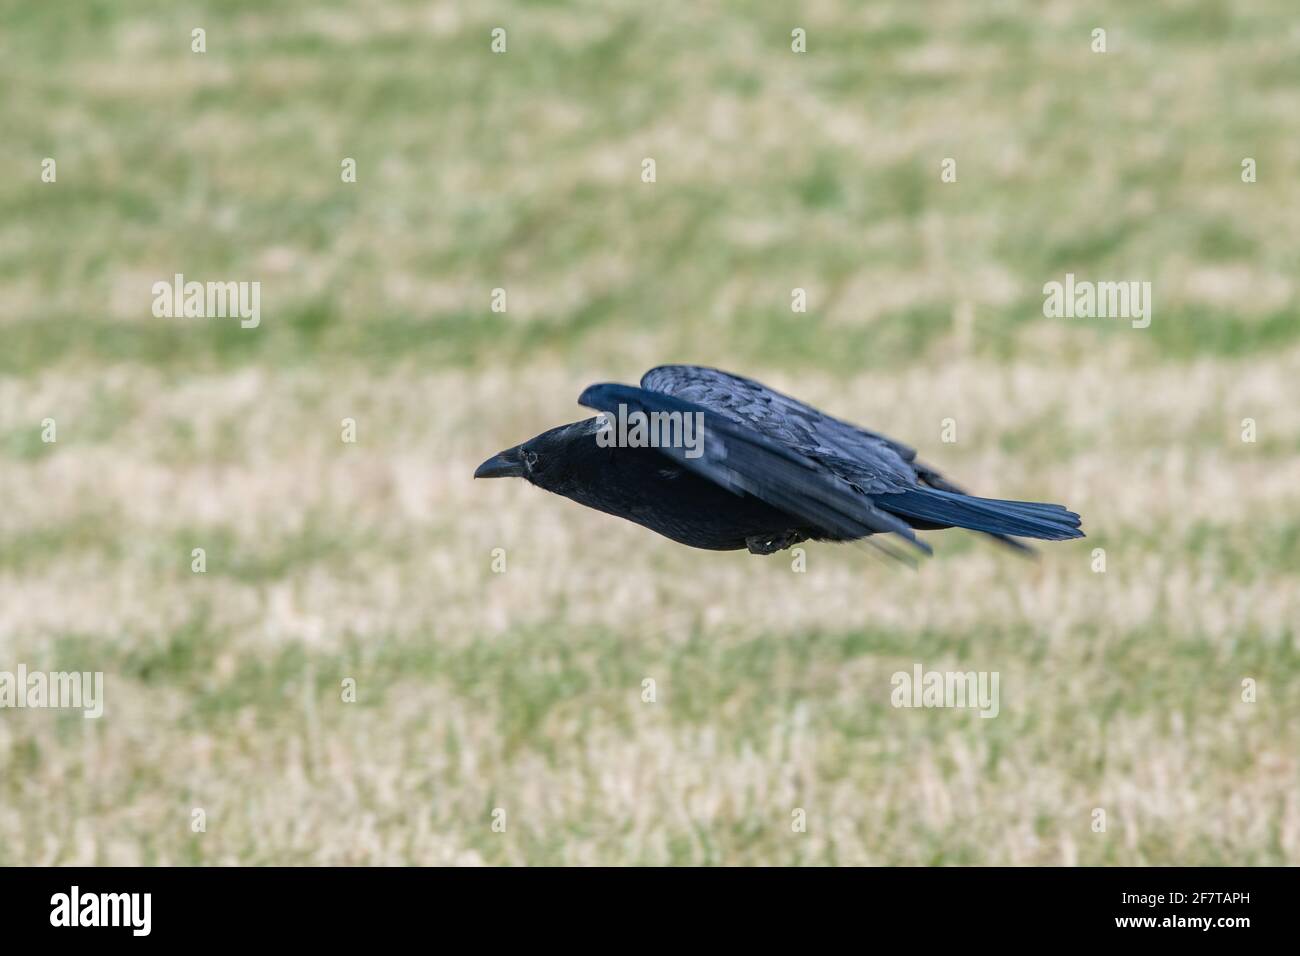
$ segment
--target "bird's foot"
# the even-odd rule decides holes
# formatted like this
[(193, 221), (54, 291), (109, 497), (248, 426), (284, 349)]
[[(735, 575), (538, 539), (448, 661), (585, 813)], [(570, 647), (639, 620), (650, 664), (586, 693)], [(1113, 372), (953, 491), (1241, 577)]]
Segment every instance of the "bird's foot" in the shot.
[(780, 535), (758, 535), (746, 537), (746, 543), (749, 551), (754, 554), (765, 555), (772, 554), (785, 549), (806, 539), (806, 535), (792, 530)]

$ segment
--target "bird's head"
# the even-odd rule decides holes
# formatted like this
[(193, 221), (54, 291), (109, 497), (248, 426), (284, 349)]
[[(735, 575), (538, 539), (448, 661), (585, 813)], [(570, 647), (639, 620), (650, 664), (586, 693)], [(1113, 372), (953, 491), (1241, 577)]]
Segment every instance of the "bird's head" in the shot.
[(542, 488), (563, 493), (565, 485), (572, 480), (584, 461), (597, 452), (597, 446), (594, 436), (600, 418), (594, 418), (549, 429), (527, 441), (498, 453), (482, 463), (474, 473), (474, 478), (520, 477)]

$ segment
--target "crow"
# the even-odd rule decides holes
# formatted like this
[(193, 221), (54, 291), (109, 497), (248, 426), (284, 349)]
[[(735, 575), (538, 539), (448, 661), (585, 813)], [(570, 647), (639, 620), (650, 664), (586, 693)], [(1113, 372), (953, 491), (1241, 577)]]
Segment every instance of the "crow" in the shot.
[(982, 532), (1021, 551), (1033, 551), (1015, 538), (1058, 540), (1084, 537), (1079, 516), (1060, 505), (973, 497), (916, 458), (917, 451), (883, 435), (845, 422), (750, 379), (706, 366), (670, 365), (650, 369), (637, 387), (608, 383), (589, 386), (577, 401), (602, 415), (554, 428), (488, 459), (475, 471), (474, 478), (517, 477), (586, 506), (631, 521), (685, 545), (701, 549), (771, 554), (807, 540), (841, 542), (890, 533), (924, 554), (932, 550), (914, 532), (958, 527)]

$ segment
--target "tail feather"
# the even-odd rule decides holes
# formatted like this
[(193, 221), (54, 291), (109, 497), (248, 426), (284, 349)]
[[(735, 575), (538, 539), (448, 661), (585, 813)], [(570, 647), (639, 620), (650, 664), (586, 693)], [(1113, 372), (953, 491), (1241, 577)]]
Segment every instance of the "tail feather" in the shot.
[(999, 537), (1011, 536), (1050, 540), (1061, 540), (1084, 537), (1079, 515), (1057, 504), (981, 498), (930, 488), (920, 487), (875, 498), (879, 507), (901, 517), (984, 532)]

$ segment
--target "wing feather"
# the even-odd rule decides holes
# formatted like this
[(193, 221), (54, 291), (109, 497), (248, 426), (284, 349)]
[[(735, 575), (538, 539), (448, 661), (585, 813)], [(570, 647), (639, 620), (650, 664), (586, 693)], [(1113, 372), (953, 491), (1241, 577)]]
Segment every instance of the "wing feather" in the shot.
[[(663, 365), (649, 370), (641, 379), (641, 388), (694, 401), (813, 458), (865, 493), (880, 496), (904, 492), (917, 487), (962, 495), (968, 494), (934, 468), (918, 460), (916, 450), (892, 438), (831, 416), (797, 399), (774, 390), (754, 380), (709, 367), (686, 365)], [(986, 532), (992, 537), (1020, 551), (1032, 554), (1034, 549), (1001, 532)]]
[(626, 414), (664, 412), (699, 413), (705, 425), (700, 456), (688, 457), (686, 448), (658, 448), (659, 452), (680, 465), (737, 494), (749, 494), (825, 532), (829, 536), (853, 539), (876, 533), (895, 533), (921, 551), (931, 552), (904, 520), (877, 507), (870, 497), (792, 444), (752, 427), (747, 421), (685, 398), (655, 390), (615, 384), (599, 384), (588, 387), (578, 399), (581, 405), (608, 413), (618, 413), (621, 404)]

